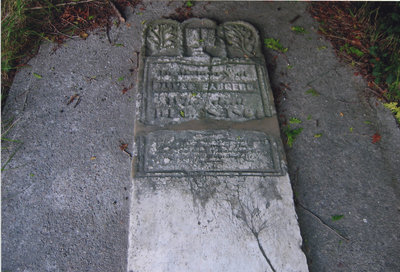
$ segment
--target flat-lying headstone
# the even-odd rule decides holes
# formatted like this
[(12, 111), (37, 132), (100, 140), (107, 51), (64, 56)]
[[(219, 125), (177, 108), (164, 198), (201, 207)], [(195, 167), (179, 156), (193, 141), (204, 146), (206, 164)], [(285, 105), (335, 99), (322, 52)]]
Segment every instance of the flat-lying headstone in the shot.
[(243, 22), (228, 22), (218, 25), (209, 19), (191, 19), (182, 23), (170, 20), (160, 20), (149, 23), (144, 32), (137, 92), (135, 126), (135, 156), (133, 162), (133, 188), (131, 200), (128, 264), (128, 271), (308, 271), (305, 257), (301, 249), (301, 238), (293, 203), (292, 192), (285, 164), (283, 148), (279, 136), (279, 127), (270, 125), (277, 123), (271, 90), (257, 32), (250, 24)]

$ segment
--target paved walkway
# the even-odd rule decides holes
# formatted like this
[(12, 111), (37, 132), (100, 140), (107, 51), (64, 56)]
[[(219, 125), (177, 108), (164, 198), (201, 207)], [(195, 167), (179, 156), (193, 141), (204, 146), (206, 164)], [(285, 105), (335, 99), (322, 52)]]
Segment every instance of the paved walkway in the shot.
[[(2, 123), (13, 117), (16, 123), (7, 137), (23, 142), (11, 144), (9, 149), (2, 152), (2, 163), (16, 151), (2, 175), (2, 270), (7, 271), (122, 271), (126, 270), (131, 160), (130, 155), (133, 139), (133, 92), (138, 64), (136, 52), (140, 51), (143, 22), (171, 15), (183, 3), (157, 3), (145, 2), (146, 11), (128, 11), (128, 22), (110, 30), (111, 45), (104, 31), (91, 35), (85, 40), (70, 40), (56, 50), (54, 44), (43, 44), (38, 55), (29, 62), (30, 66), (17, 74), (2, 116)], [(400, 237), (400, 169), (400, 131), (390, 113), (370, 95), (366, 83), (347, 66), (339, 62), (330, 44), (316, 33), (318, 25), (307, 12), (307, 3), (232, 3), (195, 3), (193, 14), (198, 17), (208, 17), (219, 22), (237, 20), (248, 21), (259, 29), (261, 38), (277, 38), (287, 48), (286, 57), (268, 49), (264, 50), (282, 129), (293, 116), (303, 122), (299, 124), (290, 124), (291, 128), (304, 128), (291, 147), (286, 150), (292, 184), (298, 204), (297, 211), (310, 271), (400, 271)], [(296, 34), (289, 29), (295, 25), (302, 26), (308, 31), (305, 35)], [(372, 136), (377, 133), (382, 137), (378, 142), (372, 144)], [(340, 220), (332, 221), (332, 215), (344, 215)], [(294, 23), (290, 23), (297, 15), (301, 15)]]

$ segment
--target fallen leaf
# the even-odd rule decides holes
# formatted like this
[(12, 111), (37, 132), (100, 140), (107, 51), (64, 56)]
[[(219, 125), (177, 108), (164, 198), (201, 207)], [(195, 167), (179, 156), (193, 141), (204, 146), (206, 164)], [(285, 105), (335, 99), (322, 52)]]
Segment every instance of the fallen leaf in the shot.
[(42, 79), (42, 76), (36, 73), (33, 73), (34, 76), (39, 79)]
[(318, 96), (321, 94), (315, 90), (316, 89), (311, 88), (309, 89), (304, 93), (309, 94), (311, 94), (313, 96)]
[(86, 39), (88, 36), (88, 34), (86, 32), (82, 31), (82, 33), (81, 31), (79, 35), (82, 39)]
[(317, 133), (319, 134), (315, 134), (314, 137), (316, 138), (320, 138), (322, 135), (322, 133)]
[(339, 113), (342, 118), (343, 116), (345, 115), (341, 112)]
[(331, 221), (337, 221), (343, 218), (345, 216), (343, 215), (332, 215), (331, 219), (333, 220)]
[(96, 158), (96, 156), (93, 156), (89, 159), (91, 160), (95, 160)]
[(294, 124), (299, 124), (303, 122), (299, 119), (294, 117), (292, 117), (289, 119), (289, 123)]
[(372, 137), (372, 143), (374, 143), (374, 144), (380, 141), (381, 139), (381, 135), (377, 133), (375, 133)]
[(75, 99), (75, 98), (79, 97), (79, 94), (75, 94), (71, 96), (68, 103), (66, 104), (68, 105), (72, 103)]
[(291, 89), (289, 85), (282, 82), (281, 81), (280, 86), (281, 86), (289, 90), (291, 90)]
[(125, 94), (128, 90), (129, 89), (125, 87), (124, 89), (123, 87), (122, 94)]
[(123, 144), (123, 142), (120, 146), (120, 148), (123, 152), (128, 146), (128, 144)]
[(353, 45), (357, 45), (355, 46), (361, 47), (362, 45), (360, 41), (358, 40), (352, 40), (351, 43)]

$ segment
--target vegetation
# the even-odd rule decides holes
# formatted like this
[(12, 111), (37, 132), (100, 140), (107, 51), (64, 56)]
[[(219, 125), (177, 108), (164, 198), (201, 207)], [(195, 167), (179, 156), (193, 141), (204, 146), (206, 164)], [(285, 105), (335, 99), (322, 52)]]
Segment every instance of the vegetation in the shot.
[(268, 38), (264, 40), (264, 43), (266, 47), (272, 49), (281, 53), (283, 53), (287, 52), (288, 48), (285, 48), (279, 41), (279, 39), (269, 38)]
[[(320, 23), (319, 32), (330, 40), (337, 51), (338, 55), (358, 69), (358, 73), (367, 79), (369, 87), (386, 102), (400, 102), (400, 2), (313, 2), (310, 9), (311, 13)], [(396, 113), (396, 109), (392, 109), (394, 104), (390, 104), (392, 112)]]
[(141, 0), (116, 0), (112, 1), (76, 0), (2, 0), (1, 4), (2, 30), (1, 35), (2, 53), (1, 51), (2, 104), (12, 81), (15, 73), (17, 69), (25, 65), (32, 56), (34, 56), (40, 43), (44, 40), (52, 41), (60, 44), (66, 39), (72, 37), (80, 37), (84, 39), (88, 36), (87, 32), (96, 28), (109, 25), (111, 16), (116, 14), (116, 10), (124, 8), (131, 4), (134, 8)]

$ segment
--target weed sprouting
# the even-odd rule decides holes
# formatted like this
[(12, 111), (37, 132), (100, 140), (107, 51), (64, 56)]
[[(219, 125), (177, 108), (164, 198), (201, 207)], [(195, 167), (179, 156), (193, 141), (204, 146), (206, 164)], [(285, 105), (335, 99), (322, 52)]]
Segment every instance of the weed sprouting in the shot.
[(303, 129), (302, 127), (296, 128), (291, 128), (290, 125), (287, 125), (283, 130), (287, 138), (287, 145), (290, 147), (292, 147), (295, 139), (302, 131)]
[(281, 53), (284, 53), (288, 51), (288, 48), (285, 48), (279, 41), (279, 39), (269, 38), (268, 38), (264, 40), (264, 43), (266, 47), (272, 49)]

